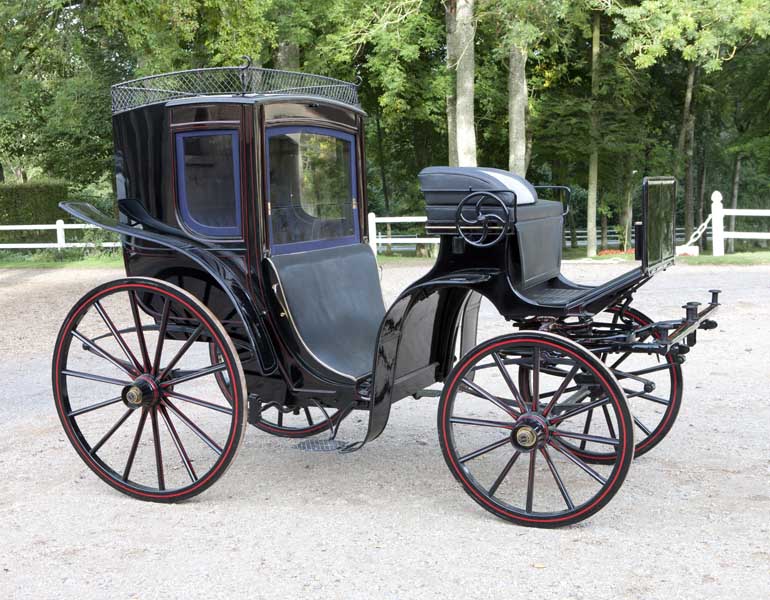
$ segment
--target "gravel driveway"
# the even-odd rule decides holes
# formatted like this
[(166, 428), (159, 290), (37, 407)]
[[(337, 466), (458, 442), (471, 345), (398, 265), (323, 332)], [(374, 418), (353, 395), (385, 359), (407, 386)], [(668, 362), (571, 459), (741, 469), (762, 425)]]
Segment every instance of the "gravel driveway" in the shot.
[[(55, 415), (50, 390), (50, 352), (61, 321), (75, 300), (95, 285), (123, 274), (116, 270), (0, 270), (1, 355), (0, 454), (0, 598), (276, 598), (363, 599), (536, 597), (568, 599), (767, 598), (770, 588), (770, 334), (766, 313), (770, 302), (770, 267), (678, 267), (659, 275), (638, 294), (638, 307), (659, 319), (679, 317), (684, 300), (707, 300), (709, 287), (724, 289), (718, 330), (702, 333), (684, 368), (685, 402), (674, 430), (660, 446), (634, 463), (622, 490), (603, 511), (579, 525), (557, 530), (534, 530), (503, 523), (480, 509), (457, 485), (444, 464), (435, 431), (435, 398), (398, 403), (383, 436), (360, 452), (347, 455), (308, 453), (293, 448), (295, 441), (273, 438), (251, 427), (234, 466), (213, 488), (179, 506), (142, 503), (113, 491), (88, 470), (70, 446)], [(569, 263), (564, 270), (578, 280), (596, 282), (614, 277), (627, 267), (619, 264)], [(382, 284), (388, 301), (425, 267), (388, 266)], [(483, 338), (509, 331), (490, 306), (483, 306), (480, 325)], [(340, 437), (353, 441), (363, 435), (366, 420), (357, 414), (343, 425)]]

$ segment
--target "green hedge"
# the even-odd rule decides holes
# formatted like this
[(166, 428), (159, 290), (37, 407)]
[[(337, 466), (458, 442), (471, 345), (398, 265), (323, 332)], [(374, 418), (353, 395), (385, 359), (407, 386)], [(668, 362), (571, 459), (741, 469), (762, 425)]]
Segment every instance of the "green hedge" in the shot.
[(6, 183), (0, 184), (0, 223), (10, 225), (33, 224), (51, 224), (65, 215), (58, 207), (58, 203), (68, 198), (68, 187), (65, 182), (53, 180), (35, 180), (25, 183)]
[[(57, 219), (62, 219), (67, 215), (58, 207), (58, 203), (67, 199), (69, 195), (67, 182), (53, 180), (34, 180), (26, 183), (6, 183), (0, 184), (0, 224), (7, 225), (40, 224), (54, 224)], [(12, 243), (56, 242), (56, 235), (54, 231), (2, 231), (0, 235), (0, 242)]]

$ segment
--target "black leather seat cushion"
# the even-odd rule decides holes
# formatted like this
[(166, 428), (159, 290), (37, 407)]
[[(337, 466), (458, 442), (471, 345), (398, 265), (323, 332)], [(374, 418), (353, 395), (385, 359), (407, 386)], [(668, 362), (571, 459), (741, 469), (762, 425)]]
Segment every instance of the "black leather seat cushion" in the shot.
[(273, 256), (270, 260), (278, 279), (292, 322), (301, 341), (318, 361), (335, 372), (357, 379), (371, 372), (378, 331), (385, 312), (376, 260), (369, 246), (364, 243), (339, 247)]

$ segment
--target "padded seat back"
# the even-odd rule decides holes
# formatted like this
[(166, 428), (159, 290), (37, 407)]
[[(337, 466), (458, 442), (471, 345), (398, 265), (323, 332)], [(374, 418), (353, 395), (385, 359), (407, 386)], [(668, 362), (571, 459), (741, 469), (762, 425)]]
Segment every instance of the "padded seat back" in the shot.
[(519, 272), (516, 281), (517, 287), (524, 289), (544, 282), (559, 276), (562, 253), (563, 219), (561, 212), (561, 203), (550, 203), (558, 206), (558, 211), (543, 215), (539, 218), (518, 221), (515, 225), (516, 238), (519, 252)]
[(364, 243), (274, 256), (269, 260), (278, 283), (283, 302), (300, 341), (323, 366), (339, 374), (356, 379), (371, 372), (377, 336), (385, 312), (376, 260), (369, 246)]

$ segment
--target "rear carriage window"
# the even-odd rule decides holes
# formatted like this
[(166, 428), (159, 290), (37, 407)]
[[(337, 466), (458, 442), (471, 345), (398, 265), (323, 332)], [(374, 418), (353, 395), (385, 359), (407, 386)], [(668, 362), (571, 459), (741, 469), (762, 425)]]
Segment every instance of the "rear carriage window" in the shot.
[(176, 134), (179, 208), (185, 225), (193, 231), (206, 236), (223, 237), (240, 237), (240, 194), (238, 148), (238, 135), (236, 131), (199, 131)]
[(287, 253), (349, 244), (358, 241), (359, 226), (356, 202), (355, 159), (354, 139), (352, 135), (327, 129), (310, 127), (275, 127), (268, 130), (268, 154), (271, 246), (276, 253)]

